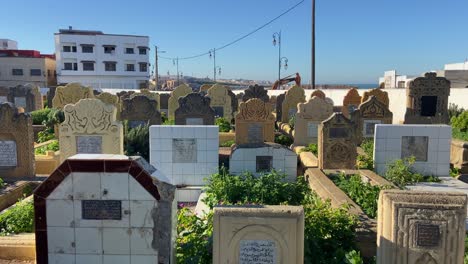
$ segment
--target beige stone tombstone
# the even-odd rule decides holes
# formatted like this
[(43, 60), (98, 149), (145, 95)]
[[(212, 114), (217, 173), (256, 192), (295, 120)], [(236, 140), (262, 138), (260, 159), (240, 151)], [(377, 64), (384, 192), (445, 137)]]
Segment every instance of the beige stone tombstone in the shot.
[(354, 88), (353, 88), (348, 91), (343, 100), (342, 109), (342, 111), (343, 115), (348, 118), (350, 117), (350, 112), (355, 111), (353, 110), (357, 109), (361, 102), (361, 97), (359, 94), (358, 90)]
[(35, 109), (33, 110), (38, 110), (43, 109), (44, 106), (43, 97), (40, 91), (40, 88), (36, 85), (28, 84), (25, 86), (30, 86), (31, 88), (32, 93), (34, 94), (35, 102)]
[(354, 169), (355, 167), (357, 154), (355, 130), (353, 123), (341, 113), (334, 113), (319, 125), (318, 142), (318, 149), (319, 169)]
[(70, 83), (65, 86), (58, 86), (56, 89), (55, 95), (52, 101), (53, 108), (63, 109), (65, 105), (70, 104), (76, 104), (79, 100), (89, 98), (94, 98), (93, 91), (91, 87), (82, 86), (81, 84), (77, 83)]
[(235, 126), (236, 130), (235, 137), (236, 144), (240, 145), (243, 144), (263, 144), (263, 142), (274, 142), (274, 126), (275, 118), (272, 112), (271, 104), (263, 102), (261, 99), (254, 98), (240, 104), (240, 110), (235, 119)]
[(229, 121), (233, 118), (233, 113), (232, 100), (229, 94), (229, 90), (226, 86), (218, 84), (214, 84), (207, 92), (207, 96), (211, 98), (210, 105), (215, 111), (215, 116), (223, 117)]
[(116, 107), (117, 111), (117, 119), (121, 119), (119, 118), (121, 106), (120, 102), (120, 98), (116, 95), (106, 92), (104, 92), (97, 95), (94, 97), (96, 98), (107, 104), (115, 105), (113, 106)]
[(116, 121), (116, 108), (112, 105), (106, 104), (99, 100), (100, 99), (83, 99), (75, 104), (69, 104), (64, 107), (64, 114), (65, 118), (64, 122), (59, 125), (59, 139), (61, 162), (74, 155), (83, 153), (92, 154), (123, 154), (123, 127), (120, 121)]
[(306, 103), (298, 103), (298, 111), (296, 115), (296, 119), (294, 129), (294, 146), (306, 146), (311, 143), (317, 143), (318, 131), (318, 127), (320, 123), (329, 117), (333, 112), (333, 105), (325, 101), (323, 98), (315, 96)]
[(206, 92), (214, 85), (212, 84), (204, 84), (200, 86), (200, 92)]
[(174, 114), (176, 109), (179, 108), (179, 101), (178, 101), (180, 97), (183, 97), (191, 93), (192, 93), (192, 89), (187, 85), (186, 84), (182, 84), (174, 89), (171, 93), (171, 96), (169, 97), (168, 104), (168, 119), (171, 120), (175, 120), (175, 114)]
[(387, 92), (382, 90), (383, 89), (376, 88), (378, 89), (373, 89), (369, 91), (364, 92), (362, 97), (361, 99), (361, 103), (363, 103), (367, 101), (371, 96), (375, 96), (377, 99), (379, 101), (384, 104), (388, 109), (389, 105), (389, 99), (388, 94)]
[(313, 90), (315, 91), (311, 94), (310, 98), (313, 98), (315, 96), (320, 97), (318, 98), (325, 99), (326, 97), (326, 96), (324, 92), (320, 90)]
[(304, 212), (302, 206), (274, 206), (234, 207), (224, 206), (214, 208), (213, 229), (213, 264), (238, 263), (277, 263), (300, 264), (304, 263)]
[(377, 264), (422, 264), (463, 263), (464, 255), (465, 225), (467, 210), (467, 194), (454, 192), (439, 192), (396, 190), (382, 190), (380, 194), (378, 205), (377, 256)]
[(30, 114), (20, 112), (17, 107), (10, 103), (0, 103), (0, 174), (2, 177), (35, 177), (34, 138), (33, 132), (32, 121)]
[(43, 102), (39, 87), (36, 85), (28, 83), (28, 84), (15, 86), (9, 88), (9, 92), (7, 96), (8, 101), (12, 103), (17, 107), (23, 108), (25, 112), (31, 112), (37, 110), (43, 109)]
[(297, 104), (306, 102), (305, 97), (305, 92), (303, 88), (299, 86), (294, 86), (288, 90), (285, 94), (284, 101), (283, 99), (282, 105), (282, 109), (281, 122), (286, 123), (288, 123), (291, 118), (294, 117), (297, 112)]

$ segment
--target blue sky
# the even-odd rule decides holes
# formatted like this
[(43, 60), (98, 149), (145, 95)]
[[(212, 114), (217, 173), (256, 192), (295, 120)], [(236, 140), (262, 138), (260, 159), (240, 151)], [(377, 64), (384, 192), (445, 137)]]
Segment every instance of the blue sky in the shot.
[[(443, 68), (443, 64), (464, 61), (468, 56), (468, 33), (467, 20), (468, 0), (427, 0), (423, 1), (393, 0), (317, 0), (317, 42), (316, 47), (317, 83), (377, 83), (377, 79), (386, 70), (395, 69), (402, 74), (418, 75), (425, 71)], [(35, 49), (45, 53), (52, 53), (54, 49), (53, 33), (70, 25), (77, 29), (96, 29), (107, 33), (149, 35), (151, 45), (156, 45), (168, 53), (160, 55), (171, 57), (185, 57), (205, 52), (215, 47), (219, 47), (247, 33), (283, 12), (301, 0), (169, 0), (136, 0), (130, 1), (92, 0), (70, 1), (46, 0), (41, 1), (15, 0), (10, 7), (3, 5), (2, 20), (11, 22), (0, 24), (0, 37), (18, 40), (20, 49)], [(235, 78), (273, 80), (277, 77), (278, 49), (272, 45), (272, 33), (282, 30), (282, 55), (289, 59), (289, 69), (282, 72), (282, 76), (300, 72), (305, 83), (310, 81), (311, 11), (311, 0), (306, 0), (299, 7), (260, 31), (237, 44), (217, 52), (217, 63), (222, 69), (221, 78)], [(197, 59), (180, 61), (178, 69), (186, 75), (201, 77), (213, 76), (213, 64), (207, 55)], [(160, 74), (175, 74), (176, 70), (171, 61), (161, 59), (159, 64)]]

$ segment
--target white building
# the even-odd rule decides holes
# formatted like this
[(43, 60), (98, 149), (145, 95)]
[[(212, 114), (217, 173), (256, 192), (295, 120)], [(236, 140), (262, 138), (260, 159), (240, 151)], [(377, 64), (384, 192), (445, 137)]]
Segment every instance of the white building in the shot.
[(379, 87), (388, 89), (389, 88), (406, 88), (409, 82), (415, 78), (415, 76), (401, 75), (397, 75), (397, 74), (396, 70), (392, 70), (390, 71), (385, 71), (384, 73), (384, 77), (380, 77), (379, 80)]
[(57, 72), (57, 82), (61, 84), (75, 82), (98, 89), (108, 88), (123, 89), (135, 89), (147, 87), (149, 79), (149, 37), (145, 36), (106, 34), (100, 31), (75, 30), (70, 27), (70, 29), (60, 29), (59, 33), (55, 33), (56, 64)]
[(8, 39), (0, 39), (0, 50), (16, 50), (18, 49), (18, 45), (17, 41), (12, 40)]
[(460, 63), (445, 64), (444, 69), (445, 70), (437, 71), (437, 75), (443, 77), (447, 78), (451, 83), (451, 87), (454, 88), (468, 88), (468, 59), (467, 61)]

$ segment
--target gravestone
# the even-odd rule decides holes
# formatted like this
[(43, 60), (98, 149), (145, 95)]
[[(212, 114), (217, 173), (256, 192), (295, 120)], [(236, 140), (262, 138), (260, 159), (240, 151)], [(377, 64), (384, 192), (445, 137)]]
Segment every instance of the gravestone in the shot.
[(23, 108), (25, 112), (31, 112), (37, 110), (43, 109), (43, 102), (41, 93), (38, 86), (31, 84), (27, 84), (25, 85), (19, 85), (15, 87), (11, 87), (2, 93), (0, 91), (0, 96), (6, 92), (8, 94), (1, 96), (5, 98), (0, 99), (0, 104), (2, 100), (3, 101), (7, 101), (13, 103), (17, 107)]
[(64, 114), (65, 118), (64, 122), (59, 125), (59, 135), (60, 155), (62, 161), (78, 153), (123, 154), (123, 128), (121, 122), (116, 121), (116, 108), (112, 105), (106, 104), (98, 99), (83, 99), (75, 104), (69, 104), (64, 107)]
[(229, 94), (229, 89), (225, 86), (218, 84), (214, 84), (207, 92), (207, 96), (211, 98), (210, 105), (215, 111), (215, 116), (223, 117), (229, 121), (233, 120), (233, 109), (231, 96)]
[(0, 103), (0, 174), (2, 177), (35, 177), (34, 142), (32, 122), (31, 116), (27, 113), (23, 113), (19, 112), (17, 107), (10, 103)]
[(214, 85), (212, 84), (204, 84), (200, 86), (200, 88), (199, 92), (205, 92), (205, 93)]
[(54, 97), (55, 97), (56, 86), (49, 86), (49, 88), (47, 92), (46, 99), (47, 97), (47, 106), (48, 108), (52, 108), (53, 106), (52, 102), (53, 98)]
[(297, 264), (304, 263), (304, 212), (302, 206), (218, 206), (214, 208), (213, 229), (213, 264), (228, 263), (241, 263), (246, 264), (269, 263), (273, 264), (286, 263)]
[(157, 104), (156, 100), (150, 98), (144, 95), (139, 95), (131, 96), (131, 97), (122, 101), (122, 110), (120, 114), (120, 120), (128, 120), (128, 124), (130, 128), (136, 127), (136, 126), (144, 124), (153, 125), (157, 125), (161, 124), (161, 115), (157, 108)]
[(282, 105), (285, 97), (285, 93), (283, 93), (277, 96), (276, 105), (276, 120), (277, 122), (281, 122), (282, 114)]
[(53, 108), (62, 109), (68, 104), (76, 104), (80, 99), (94, 98), (93, 91), (91, 87), (85, 87), (78, 83), (70, 83), (64, 86), (59, 86), (56, 88), (55, 95), (52, 101)]
[(245, 144), (263, 144), (263, 142), (274, 142), (274, 117), (272, 112), (270, 103), (266, 103), (259, 99), (254, 98), (240, 104), (240, 110), (235, 119), (235, 128), (236, 132), (235, 138), (236, 144), (240, 145)]
[(343, 114), (346, 118), (350, 118), (350, 113), (351, 113), (358, 108), (358, 107), (361, 103), (361, 97), (358, 92), (357, 89), (353, 88), (348, 91), (343, 100), (342, 108), (341, 110)]
[(255, 98), (257, 98), (267, 103), (270, 102), (270, 99), (267, 92), (263, 86), (255, 85), (253, 86), (249, 86), (248, 89), (244, 90), (244, 94), (242, 98), (242, 101), (246, 102), (247, 101), (250, 99)]
[(214, 125), (215, 112), (210, 106), (210, 98), (202, 95), (198, 93), (191, 93), (187, 95), (179, 98), (179, 108), (175, 112), (175, 125)]
[(357, 132), (356, 135), (357, 140), (357, 144), (360, 145), (364, 138), (373, 138), (374, 136), (375, 124), (392, 124), (393, 114), (386, 105), (379, 101), (377, 97), (371, 96), (368, 100), (361, 104), (359, 106), (357, 110), (351, 113), (351, 121), (355, 124)]
[(118, 92), (116, 95), (119, 97), (120, 101), (123, 101), (123, 99), (127, 99), (128, 98), (133, 94), (135, 94), (135, 91), (120, 91), (122, 92)]
[(409, 264), (463, 263), (465, 244), (465, 222), (467, 211), (467, 199), (466, 194), (459, 193), (397, 190), (382, 190), (380, 194), (378, 205), (377, 258), (377, 263), (384, 264), (390, 263)]
[(367, 101), (370, 97), (375, 96), (379, 102), (380, 102), (388, 108), (389, 106), (389, 100), (388, 93), (382, 90), (382, 89), (377, 88), (369, 91), (365, 91), (363, 94), (361, 101), (361, 103), (363, 103)]
[(120, 109), (119, 104), (120, 104), (120, 100), (118, 96), (107, 92), (103, 92), (96, 96), (96, 98), (107, 104), (115, 105), (113, 106), (117, 108), (115, 109)]
[(319, 125), (318, 146), (318, 151), (319, 169), (354, 169), (355, 167), (357, 155), (355, 129), (353, 123), (341, 113), (334, 113), (329, 118), (325, 120)]
[(180, 107), (179, 106), (179, 101), (178, 101), (180, 97), (183, 97), (191, 93), (192, 93), (192, 89), (187, 85), (186, 84), (182, 84), (174, 89), (171, 93), (171, 94), (168, 100), (168, 114), (167, 116), (169, 120), (175, 120), (175, 110)]
[(333, 112), (333, 106), (320, 97), (313, 97), (306, 103), (298, 103), (298, 111), (296, 115), (296, 119), (294, 129), (294, 146), (307, 146), (311, 143), (317, 143), (318, 131), (318, 125), (323, 121), (329, 117)]
[(36, 258), (37, 264), (58, 263), (137, 263), (141, 264), (160, 263), (175, 263), (175, 251), (173, 242), (175, 221), (175, 187), (149, 176), (156, 170), (140, 157), (131, 158), (121, 155), (81, 154), (68, 158), (34, 191)]
[(141, 88), (140, 93), (137, 93), (130, 95), (130, 98), (137, 95), (144, 95), (151, 99), (155, 100), (157, 103), (157, 110), (160, 111), (160, 94), (152, 92), (148, 89), (142, 89)]
[(170, 95), (169, 93), (161, 93), (160, 96), (160, 112), (165, 114), (166, 118), (168, 115), (168, 102)]
[(311, 98), (313, 98), (315, 96), (325, 100), (326, 96), (324, 92), (320, 90), (314, 90), (310, 97)]
[[(236, 113), (238, 112), (238, 108), (239, 104), (237, 97), (229, 88), (228, 91), (228, 95), (230, 96), (231, 100), (232, 114), (232, 118), (234, 118)], [(230, 121), (234, 121), (233, 119)]]
[(305, 93), (303, 88), (299, 86), (294, 86), (287, 91), (286, 91), (285, 95), (284, 100), (282, 103), (282, 107), (281, 122), (286, 123), (288, 123), (290, 119), (294, 117), (296, 115), (297, 111), (297, 104), (306, 102), (305, 97)]
[(1, 87), (0, 85), (0, 105), (1, 103), (5, 103), (9, 102), (8, 97), (9, 92), (9, 88), (5, 87)]
[(436, 73), (430, 72), (425, 74), (425, 77), (419, 77), (410, 82), (406, 89), (407, 95), (407, 105), (404, 124), (449, 124), (448, 105), (448, 98), (450, 94), (450, 81), (443, 77), (437, 77)]

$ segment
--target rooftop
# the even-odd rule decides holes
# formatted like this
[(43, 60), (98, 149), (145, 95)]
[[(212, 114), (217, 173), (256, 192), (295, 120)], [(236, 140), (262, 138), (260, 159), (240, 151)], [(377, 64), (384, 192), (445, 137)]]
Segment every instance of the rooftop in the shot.
[(55, 33), (55, 35), (61, 35), (59, 34), (70, 35), (102, 35), (117, 36), (121, 36), (140, 37), (145, 37), (147, 38), (148, 36), (135, 35), (121, 34), (106, 34), (101, 31), (93, 30), (80, 30), (74, 29), (71, 27), (68, 28), (70, 29), (59, 29), (59, 33)]

